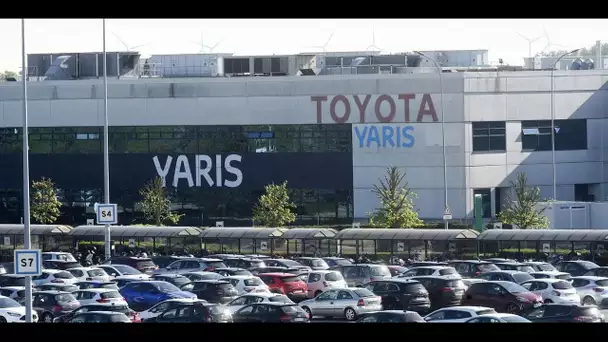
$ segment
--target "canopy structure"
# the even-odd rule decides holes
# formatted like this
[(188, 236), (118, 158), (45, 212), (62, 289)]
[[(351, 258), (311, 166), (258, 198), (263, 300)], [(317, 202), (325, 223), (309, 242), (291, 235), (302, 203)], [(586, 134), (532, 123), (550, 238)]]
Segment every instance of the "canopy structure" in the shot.
[(588, 242), (608, 242), (608, 230), (548, 230), (542, 229), (508, 230), (497, 229), (493, 230), (488, 230), (482, 233), (478, 236), (478, 240), (483, 242), (496, 241), (528, 241), (532, 242), (537, 241)]
[(446, 241), (462, 240), (467, 239), (472, 240), (477, 238), (478, 234), (475, 230), (466, 230), (454, 229), (450, 230), (438, 229), (402, 229), (398, 228), (386, 229), (364, 228), (351, 228), (340, 231), (335, 235), (334, 239), (343, 240), (409, 240)]
[[(176, 227), (152, 226), (111, 226), (111, 235), (113, 238), (118, 237), (130, 238), (131, 237), (186, 237), (188, 236), (197, 237), (201, 234), (202, 230), (195, 227), (188, 227), (184, 226)], [(71, 235), (79, 237), (84, 236), (104, 236), (105, 227), (96, 225), (86, 225), (84, 226), (77, 226), (72, 230)]]
[(282, 236), (287, 229), (279, 228), (254, 228), (250, 227), (236, 228), (209, 228), (204, 230), (200, 235), (201, 238), (206, 240), (213, 239), (267, 239), (282, 238)]
[(293, 239), (294, 240), (315, 240), (332, 239), (336, 236), (337, 232), (336, 230), (325, 228), (290, 228), (292, 229), (285, 230), (281, 238), (289, 240)]
[[(55, 235), (69, 234), (72, 230), (71, 226), (57, 225), (41, 225), (35, 224), (30, 226), (31, 235)], [(24, 235), (24, 224), (0, 224), (0, 235)]]

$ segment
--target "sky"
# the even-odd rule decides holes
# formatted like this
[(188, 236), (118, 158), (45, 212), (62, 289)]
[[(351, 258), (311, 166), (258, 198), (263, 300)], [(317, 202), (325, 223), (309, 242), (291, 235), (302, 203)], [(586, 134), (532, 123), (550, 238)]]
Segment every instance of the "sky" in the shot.
[[(488, 49), (490, 62), (496, 63), (501, 57), (506, 64), (523, 65), (523, 57), (528, 55), (529, 43), (522, 35), (530, 39), (542, 37), (532, 44), (532, 55), (542, 51), (549, 45), (543, 32), (547, 32), (552, 50), (573, 49), (592, 46), (598, 40), (608, 40), (608, 20), (604, 19), (106, 19), (106, 41), (107, 51), (127, 51), (121, 40), (133, 51), (138, 51), (145, 56), (157, 54), (199, 53), (201, 37), (205, 45), (211, 46), (220, 43), (213, 52), (250, 55), (289, 54), (304, 52), (320, 52), (332, 33), (332, 38), (324, 49), (328, 51), (366, 51), (371, 44), (387, 53), (394, 53), (412, 51), (482, 49)], [(103, 51), (102, 19), (26, 19), (26, 53), (58, 53)], [(0, 46), (4, 47), (0, 56), (0, 70), (18, 71), (21, 67), (21, 19), (0, 19)]]

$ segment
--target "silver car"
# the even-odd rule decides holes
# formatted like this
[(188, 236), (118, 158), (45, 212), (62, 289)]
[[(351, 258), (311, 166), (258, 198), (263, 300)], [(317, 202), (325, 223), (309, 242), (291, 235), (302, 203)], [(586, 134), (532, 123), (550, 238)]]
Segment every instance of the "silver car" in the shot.
[(200, 271), (212, 271), (217, 268), (226, 268), (226, 266), (221, 259), (199, 258), (190, 258), (186, 259), (180, 260), (174, 262), (170, 264), (164, 269), (160, 269), (153, 274), (173, 273), (182, 274), (182, 273)]
[(571, 278), (572, 285), (576, 290), (581, 300), (581, 304), (604, 306), (608, 304), (608, 278), (603, 277), (585, 276), (580, 276)]
[(341, 266), (338, 270), (341, 272), (349, 287), (357, 287), (362, 286), (370, 282), (380, 280), (390, 279), (393, 276), (387, 266), (374, 264), (354, 264), (352, 265)]
[(367, 289), (359, 288), (345, 288), (341, 289), (331, 289), (322, 293), (315, 298), (303, 301), (297, 304), (306, 311), (311, 319), (315, 316), (332, 317), (344, 318), (349, 321), (354, 321), (361, 314), (382, 310), (381, 297), (376, 295)]

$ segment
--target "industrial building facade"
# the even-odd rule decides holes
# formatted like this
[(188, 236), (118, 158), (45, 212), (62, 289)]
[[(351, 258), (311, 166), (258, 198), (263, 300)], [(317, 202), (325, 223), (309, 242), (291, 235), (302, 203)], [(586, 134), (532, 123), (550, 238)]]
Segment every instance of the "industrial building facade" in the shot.
[[(443, 145), (445, 140), (448, 202), (455, 220), (467, 220), (473, 217), (473, 198), (476, 193), (482, 194), (485, 218), (495, 216), (510, 194), (509, 183), (519, 171), (527, 173), (530, 184), (540, 186), (543, 197), (552, 198), (551, 97), (554, 101), (557, 193), (558, 200), (598, 201), (604, 198), (605, 172), (604, 153), (605, 81), (608, 74), (600, 70), (555, 72), (552, 94), (550, 72), (443, 73), (443, 97), (438, 74), (317, 76), (313, 77), (221, 78), (109, 80), (109, 97), (111, 200), (119, 204), (122, 224), (130, 223), (138, 216), (139, 189), (152, 178), (162, 176), (177, 208), (186, 214), (182, 224), (209, 225), (220, 219), (227, 225), (250, 225), (251, 210), (265, 184), (287, 180), (298, 212), (298, 223), (313, 224), (347, 223), (363, 218), (379, 204), (371, 189), (389, 166), (397, 166), (405, 173), (409, 187), (419, 195), (414, 201), (422, 219), (440, 219), (444, 210)], [(92, 217), (92, 205), (102, 199), (103, 179), (103, 86), (101, 80), (31, 82), (29, 92), (31, 180), (47, 177), (56, 181), (64, 207), (63, 224), (82, 224)], [(21, 138), (22, 112), (20, 84), (0, 84), (0, 222), (19, 222), (21, 215)]]

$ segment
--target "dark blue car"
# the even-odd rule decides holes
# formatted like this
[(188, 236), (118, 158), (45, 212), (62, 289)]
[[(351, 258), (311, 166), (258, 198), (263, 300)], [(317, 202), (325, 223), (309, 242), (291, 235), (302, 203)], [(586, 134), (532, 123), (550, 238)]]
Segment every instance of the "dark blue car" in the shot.
[(160, 302), (170, 299), (177, 299), (182, 298), (197, 299), (197, 296), (190, 292), (182, 291), (174, 285), (164, 281), (135, 281), (127, 284), (119, 290), (120, 294), (125, 298), (130, 308), (137, 311), (145, 310)]

